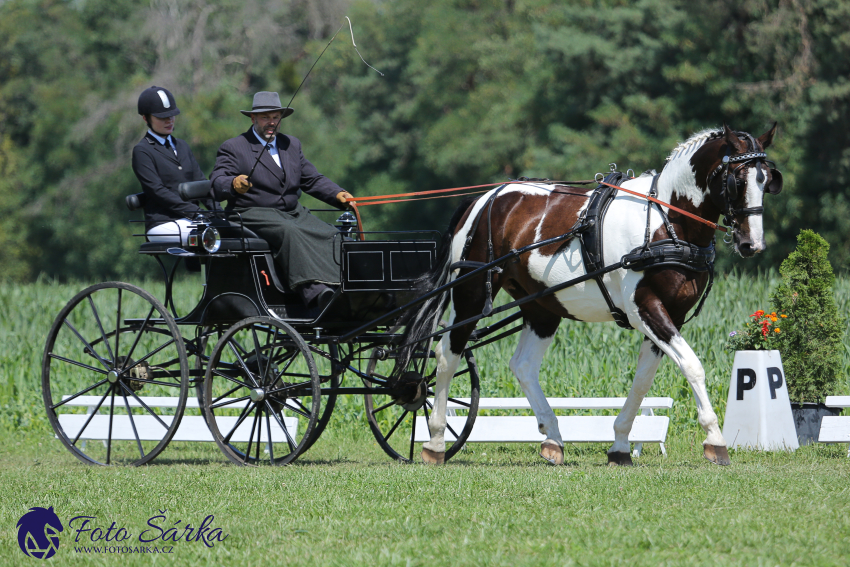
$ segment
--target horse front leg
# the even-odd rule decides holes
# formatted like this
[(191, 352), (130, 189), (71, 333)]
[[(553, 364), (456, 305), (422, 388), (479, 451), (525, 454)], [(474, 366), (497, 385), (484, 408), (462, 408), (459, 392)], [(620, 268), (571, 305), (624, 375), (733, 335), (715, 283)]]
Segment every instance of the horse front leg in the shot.
[(640, 408), (641, 403), (651, 386), (660, 363), (663, 357), (663, 353), (649, 338), (645, 338), (641, 346), (634, 380), (626, 401), (614, 423), (615, 441), (608, 453), (608, 465), (632, 465), (630, 451), (629, 434), (632, 428), (634, 420)]
[(710, 461), (719, 465), (727, 465), (731, 464), (725, 440), (720, 429), (718, 419), (711, 405), (705, 385), (705, 371), (700, 361), (692, 349), (677, 331), (667, 342), (653, 339), (656, 343), (679, 367), (689, 383), (696, 401), (698, 414), (698, 422), (706, 433), (706, 438), (703, 443), (704, 449), (704, 456)]
[(421, 455), (424, 462), (432, 464), (443, 464), (445, 460), (445, 436), (448, 393), (452, 379), (460, 361), (461, 353), (454, 353), (451, 348), (450, 333), (443, 336), (435, 349), (435, 355), (437, 364), (436, 371), (436, 378), (434, 388), (434, 404), (429, 421), (430, 440), (423, 444)]
[(534, 327), (541, 331), (538, 325), (534, 325), (526, 318), (520, 337), (518, 346), (509, 364), (510, 368), (517, 378), (526, 396), (537, 419), (539, 431), (546, 436), (541, 445), (541, 456), (553, 465), (563, 464), (564, 459), (563, 442), (560, 433), (557, 419), (546, 398), (540, 386), (539, 379), (539, 371), (545, 352), (554, 339), (554, 333), (560, 320), (555, 320), (554, 329), (545, 329), (544, 336), (538, 335)]

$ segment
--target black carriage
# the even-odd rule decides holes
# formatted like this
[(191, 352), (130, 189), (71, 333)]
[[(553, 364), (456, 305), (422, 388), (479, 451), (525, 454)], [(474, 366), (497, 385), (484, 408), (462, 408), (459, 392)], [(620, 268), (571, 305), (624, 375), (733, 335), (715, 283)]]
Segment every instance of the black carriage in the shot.
[[(281, 283), (267, 243), (243, 226), (236, 214), (215, 211), (199, 213), (185, 248), (176, 243), (143, 242), (138, 253), (155, 258), (165, 276), (164, 302), (139, 287), (121, 282), (98, 283), (78, 293), (60, 312), (49, 333), (43, 359), (42, 386), (47, 414), (57, 436), (77, 458), (89, 464), (147, 464), (173, 440), (214, 440), (230, 460), (239, 464), (288, 464), (306, 451), (324, 431), (340, 395), (363, 395), (368, 423), (381, 448), (396, 460), (413, 461), (415, 443), (426, 441), (436, 363), (430, 338), (417, 347), (408, 368), (389, 377), (403, 336), (399, 307), (417, 298), (412, 283), (435, 263), (439, 234), (435, 232), (370, 233), (354, 230), (353, 221), (342, 216), (337, 251), (342, 284), (323, 308), (306, 308), (299, 297)], [(459, 451), (471, 431), (477, 411), (479, 376), (471, 348), (452, 382), (449, 398), (466, 418), (464, 428), (447, 432), (447, 459)], [(203, 270), (203, 291), (197, 305), (186, 314), (178, 315), (172, 289), (180, 265)], [(182, 184), (180, 194), (186, 201), (208, 192), (209, 182)], [(127, 197), (131, 209), (141, 207), (141, 195)], [(500, 327), (478, 331), (476, 340)]]

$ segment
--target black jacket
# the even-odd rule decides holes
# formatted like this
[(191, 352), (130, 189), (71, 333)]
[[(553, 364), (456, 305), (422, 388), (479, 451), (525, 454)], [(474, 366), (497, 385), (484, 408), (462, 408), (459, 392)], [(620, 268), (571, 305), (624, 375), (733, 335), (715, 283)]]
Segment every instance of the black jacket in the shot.
[(181, 218), (190, 218), (199, 208), (197, 203), (185, 202), (178, 196), (177, 189), (179, 183), (206, 179), (187, 144), (183, 141), (172, 136), (177, 152), (176, 157), (171, 149), (166, 148), (147, 132), (145, 136), (132, 150), (132, 166), (146, 196), (145, 207), (145, 221), (147, 230), (166, 221)]
[(255, 207), (274, 208), (285, 211), (292, 211), (296, 206), (301, 190), (335, 207), (341, 206), (336, 197), (343, 189), (318, 172), (314, 165), (304, 157), (299, 139), (278, 133), (276, 141), (282, 168), (278, 166), (268, 152), (264, 150), (251, 179), (253, 186), (243, 196), (232, 190), (232, 181), (236, 176), (249, 174), (258, 154), (265, 147), (250, 129), (241, 135), (224, 142), (218, 152), (215, 166), (210, 176), (215, 200), (228, 200), (227, 209)]

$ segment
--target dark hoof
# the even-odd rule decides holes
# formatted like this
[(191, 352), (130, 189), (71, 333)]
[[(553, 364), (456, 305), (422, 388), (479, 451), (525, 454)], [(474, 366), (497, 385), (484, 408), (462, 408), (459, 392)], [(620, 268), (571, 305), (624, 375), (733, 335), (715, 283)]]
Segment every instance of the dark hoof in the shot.
[(727, 466), (731, 464), (731, 461), (728, 452), (727, 447), (710, 445), (706, 444), (704, 447), (704, 455), (706, 459), (715, 464), (723, 466)]
[(422, 459), (425, 463), (430, 464), (445, 464), (445, 452), (435, 452), (423, 447), (421, 454)]
[(562, 447), (553, 442), (545, 442), (541, 444), (541, 451), (540, 455), (548, 462), (553, 465), (562, 465), (564, 461), (564, 452)]
[(608, 466), (633, 466), (632, 458), (630, 453), (626, 452), (608, 452)]

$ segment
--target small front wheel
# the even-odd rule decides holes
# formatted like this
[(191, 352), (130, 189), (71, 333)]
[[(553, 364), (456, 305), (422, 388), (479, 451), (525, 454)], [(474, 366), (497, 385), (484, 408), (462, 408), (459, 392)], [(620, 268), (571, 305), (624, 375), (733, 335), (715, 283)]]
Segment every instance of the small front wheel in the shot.
[(321, 399), (320, 378), (309, 347), (298, 333), (286, 323), (267, 317), (252, 317), (239, 322), (225, 332), (211, 353), (205, 377), (203, 399), (204, 411), (212, 436), (229, 460), (240, 465), (258, 465), (263, 462), (280, 466), (292, 462), (308, 448), (320, 413)]

